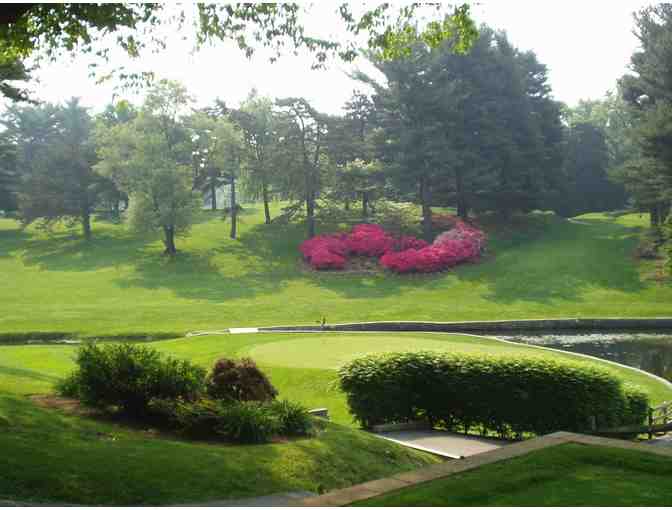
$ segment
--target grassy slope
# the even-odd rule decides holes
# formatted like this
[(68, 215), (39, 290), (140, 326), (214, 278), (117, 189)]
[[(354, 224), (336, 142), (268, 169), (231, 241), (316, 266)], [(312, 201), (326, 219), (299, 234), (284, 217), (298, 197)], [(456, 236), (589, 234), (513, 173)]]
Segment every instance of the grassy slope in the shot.
[(561, 507), (582, 506), (610, 507), (631, 506), (669, 506), (672, 489), (672, 458), (618, 449), (569, 444), (550, 448), (515, 459), (496, 463), (463, 473), (378, 497), (362, 502), (361, 506), (551, 506)]
[(429, 455), (407, 449), (358, 431), (331, 423), (318, 437), (279, 444), (234, 446), (151, 437), (146, 433), (109, 423), (74, 417), (35, 407), (25, 399), (0, 394), (0, 409), (6, 413), (9, 425), (0, 423), (0, 450), (2, 454), (2, 469), (0, 473), (0, 498), (37, 502), (45, 501), (78, 503), (84, 505), (129, 506), (191, 503), (252, 496), (296, 490), (330, 490), (416, 468), (437, 461)]
[(136, 332), (179, 332), (235, 326), (299, 323), (313, 323), (325, 316), (329, 322), (360, 320), (458, 320), (596, 316), (664, 316), (672, 313), (672, 285), (643, 281), (630, 256), (645, 220), (633, 214), (615, 219), (590, 214), (580, 219), (587, 224), (570, 223), (552, 216), (538, 217), (533, 234), (527, 224), (509, 231), (491, 227), (491, 255), (481, 263), (436, 276), (348, 275), (301, 271), (297, 248), (304, 232), (301, 225), (262, 225), (262, 211), (249, 206), (242, 218), (240, 240), (229, 240), (224, 222), (204, 213), (204, 220), (194, 227), (193, 236), (178, 243), (181, 254), (172, 262), (161, 256), (160, 241), (151, 242), (131, 235), (121, 226), (102, 223), (94, 224), (94, 240), (88, 245), (68, 231), (49, 236), (31, 229), (22, 232), (13, 220), (0, 219), (0, 269), (4, 291), (0, 296), (0, 332), (25, 331), (63, 331), (99, 335)]

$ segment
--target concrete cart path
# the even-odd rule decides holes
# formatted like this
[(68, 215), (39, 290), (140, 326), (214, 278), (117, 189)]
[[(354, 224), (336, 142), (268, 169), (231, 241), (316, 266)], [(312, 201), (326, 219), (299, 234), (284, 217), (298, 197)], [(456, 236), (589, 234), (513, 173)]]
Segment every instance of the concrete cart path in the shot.
[(256, 497), (233, 500), (217, 500), (200, 503), (194, 503), (182, 505), (172, 505), (175, 506), (202, 507), (294, 507), (299, 506), (303, 499), (310, 497), (317, 496), (317, 494), (307, 491), (293, 491), (295, 492), (281, 493)]
[(649, 444), (661, 447), (668, 448), (672, 448), (672, 434), (666, 434), (666, 435), (645, 442)]
[(512, 442), (504, 440), (463, 435), (449, 432), (434, 430), (404, 430), (400, 431), (381, 432), (374, 434), (380, 437), (409, 447), (449, 458), (461, 458), (471, 456), (502, 447)]

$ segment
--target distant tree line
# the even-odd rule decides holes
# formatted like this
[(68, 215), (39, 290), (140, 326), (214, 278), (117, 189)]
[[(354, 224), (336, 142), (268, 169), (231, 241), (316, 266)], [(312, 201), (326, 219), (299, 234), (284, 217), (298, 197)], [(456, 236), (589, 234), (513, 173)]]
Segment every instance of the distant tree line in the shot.
[[(235, 109), (221, 101), (197, 110), (187, 91), (178, 83), (163, 81), (155, 83), (140, 106), (121, 100), (94, 116), (74, 98), (64, 105), (13, 105), (0, 119), (5, 128), (0, 146), (0, 210), (15, 211), (24, 225), (36, 222), (47, 227), (58, 221), (81, 225), (84, 238), (92, 237), (91, 214), (103, 212), (119, 217), (123, 203), (127, 221), (135, 230), (161, 233), (167, 255), (176, 253), (176, 238), (189, 232), (204, 192), (210, 192), (216, 209), (215, 189), (227, 183), (233, 205), (239, 192), (263, 202), (265, 223), (296, 218), (305, 220), (307, 238), (315, 235), (320, 214), (338, 207), (368, 220), (382, 198), (416, 203), (421, 207), (423, 235), (431, 237), (432, 207), (454, 206), (461, 217), (489, 210), (503, 216), (540, 209), (553, 210), (565, 216), (623, 208), (629, 200), (662, 222), (669, 206), (669, 174), (664, 170), (668, 149), (659, 136), (668, 102), (663, 92), (637, 90), (640, 78), (624, 77), (617, 94), (569, 108), (553, 99), (545, 67), (532, 52), (515, 49), (504, 33), (482, 26), (468, 53), (458, 52), (461, 38), (448, 39), (434, 48), (419, 39), (409, 45), (409, 51), (392, 59), (370, 52), (367, 56), (385, 78), (379, 81), (360, 72), (352, 76), (371, 92), (355, 91), (340, 115), (325, 115), (300, 96), (273, 100), (254, 91)], [(279, 219), (271, 216), (270, 202), (276, 198), (288, 202)], [(237, 236), (237, 206), (227, 211), (232, 239)], [(645, 10), (638, 19), (640, 24), (655, 11)], [(643, 61), (644, 54), (633, 57), (633, 62)]]

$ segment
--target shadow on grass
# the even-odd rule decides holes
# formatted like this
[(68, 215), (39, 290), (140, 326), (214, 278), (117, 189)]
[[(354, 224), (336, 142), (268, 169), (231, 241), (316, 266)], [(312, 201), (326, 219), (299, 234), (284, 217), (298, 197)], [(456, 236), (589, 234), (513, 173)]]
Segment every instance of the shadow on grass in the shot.
[[(526, 301), (548, 304), (556, 300), (581, 301), (585, 289), (590, 288), (636, 293), (646, 288), (631, 257), (640, 227), (628, 227), (605, 220), (589, 219), (574, 224), (554, 217), (535, 218), (513, 227), (495, 224), (492, 228), (491, 257), (484, 258), (479, 264), (459, 266), (449, 273), (430, 275), (392, 275), (388, 273), (352, 274), (309, 271), (302, 265), (298, 248), (305, 236), (305, 223), (265, 224), (250, 220), (259, 210), (246, 206), (241, 219), (239, 240), (232, 241), (227, 238), (228, 227), (223, 228), (221, 241), (212, 240), (212, 248), (187, 248), (172, 259), (162, 255), (159, 246), (147, 246), (152, 240), (135, 236), (117, 226), (102, 226), (94, 231), (94, 239), (88, 243), (71, 232), (34, 236), (19, 230), (0, 231), (0, 250), (23, 250), (23, 261), (26, 265), (54, 271), (88, 271), (108, 267), (126, 267), (115, 281), (121, 288), (168, 289), (178, 297), (215, 302), (247, 298), (279, 292), (292, 283), (302, 283), (329, 291), (347, 299), (371, 299), (401, 296), (406, 291), (422, 289), (435, 291), (438, 297), (448, 294), (452, 286), (461, 281), (488, 287), (482, 297), (492, 302), (502, 304)], [(206, 211), (199, 216), (206, 223), (222, 213)], [(327, 232), (333, 227), (321, 225), (320, 231)]]
[(133, 273), (115, 280), (121, 288), (168, 289), (180, 297), (197, 300), (204, 300), (220, 302), (230, 299), (250, 298), (260, 293), (265, 294), (276, 292), (283, 286), (283, 280), (260, 273), (249, 274), (240, 276), (226, 274), (226, 267), (220, 268), (213, 263), (212, 258), (213, 253), (206, 254), (185, 252), (180, 252), (171, 259), (158, 254), (150, 254), (135, 263)]
[(20, 228), (18, 223), (16, 229), (4, 229), (0, 230), (0, 258), (8, 258), (14, 256), (14, 252), (23, 248), (26, 242), (31, 237), (25, 230)]
[(12, 367), (4, 366), (0, 365), (0, 375), (3, 376), (15, 377), (19, 378), (35, 380), (45, 382), (55, 383), (58, 379), (57, 377), (51, 376), (37, 371)]

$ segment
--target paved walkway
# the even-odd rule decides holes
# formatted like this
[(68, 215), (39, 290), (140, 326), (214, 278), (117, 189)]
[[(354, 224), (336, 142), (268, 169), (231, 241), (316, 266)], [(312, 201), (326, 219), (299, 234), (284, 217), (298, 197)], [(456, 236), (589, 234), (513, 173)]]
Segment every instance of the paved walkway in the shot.
[(646, 440), (646, 444), (654, 445), (661, 447), (672, 448), (672, 435), (666, 433), (666, 435), (647, 441)]
[(375, 433), (379, 437), (413, 448), (449, 458), (463, 458), (478, 454), (505, 446), (511, 443), (510, 441), (476, 436), (470, 436), (435, 430), (407, 430)]
[(317, 494), (307, 491), (294, 491), (296, 492), (280, 493), (257, 497), (232, 500), (218, 500), (201, 503), (195, 503), (180, 505), (173, 505), (179, 507), (293, 507), (300, 506), (300, 503), (306, 498), (318, 496)]

